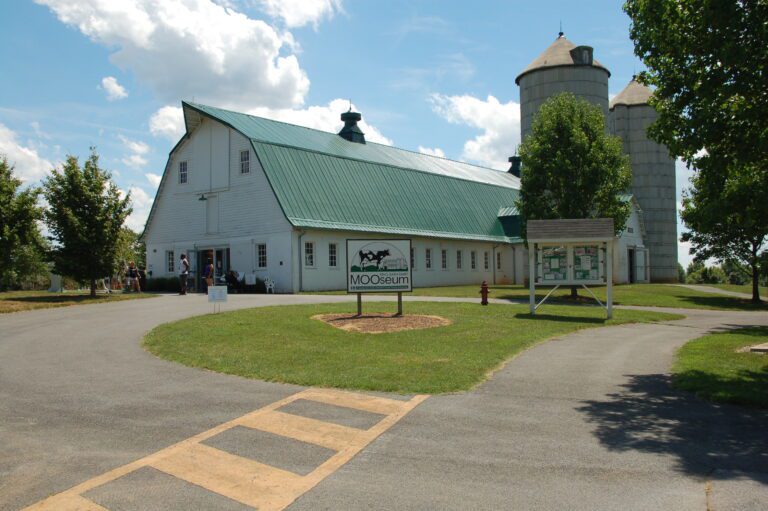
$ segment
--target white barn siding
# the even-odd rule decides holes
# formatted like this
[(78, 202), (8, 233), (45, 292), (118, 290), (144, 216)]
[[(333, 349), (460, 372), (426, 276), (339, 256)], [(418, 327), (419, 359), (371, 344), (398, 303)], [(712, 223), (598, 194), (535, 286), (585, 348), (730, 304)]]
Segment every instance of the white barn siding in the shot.
[[(169, 276), (166, 253), (172, 250), (177, 261), (180, 253), (190, 254), (193, 271), (198, 267), (194, 252), (206, 248), (229, 248), (231, 268), (242, 273), (252, 273), (262, 278), (269, 276), (275, 280), (278, 291), (288, 292), (292, 290), (290, 255), (292, 227), (283, 214), (249, 141), (240, 134), (215, 121), (204, 119), (201, 125), (171, 155), (168, 167), (156, 199), (155, 209), (145, 234), (147, 245), (148, 268), (154, 277)], [(267, 243), (267, 269), (257, 268), (255, 248), (258, 243)], [(250, 151), (250, 173), (241, 174), (240, 153), (243, 149)], [(179, 164), (182, 160), (187, 162), (188, 184), (179, 184)], [(206, 201), (197, 200), (202, 192), (208, 197)]]
[[(413, 268), (413, 287), (424, 287), (458, 285), (478, 285), (478, 290), (483, 279), (492, 285), (495, 273), (497, 284), (511, 283), (514, 277), (514, 265), (513, 247), (507, 244), (412, 237), (412, 246), (415, 251), (415, 264)], [(401, 238), (409, 238), (378, 234), (340, 231), (309, 230), (294, 234), (294, 259), (298, 259), (295, 265), (295, 291), (318, 291), (346, 289), (346, 239)], [(305, 253), (306, 243), (314, 243), (315, 263), (312, 267), (305, 265)], [(329, 245), (333, 243), (337, 244), (337, 268), (329, 267)], [(425, 260), (427, 248), (432, 250), (432, 268), (427, 270)], [(456, 269), (457, 250), (462, 250), (462, 269)], [(497, 270), (493, 247), (501, 256), (501, 270)], [(447, 251), (447, 269), (442, 269), (442, 249)], [(476, 269), (471, 269), (471, 251), (476, 252)], [(484, 269), (484, 253), (488, 252), (489, 262), (488, 270)]]

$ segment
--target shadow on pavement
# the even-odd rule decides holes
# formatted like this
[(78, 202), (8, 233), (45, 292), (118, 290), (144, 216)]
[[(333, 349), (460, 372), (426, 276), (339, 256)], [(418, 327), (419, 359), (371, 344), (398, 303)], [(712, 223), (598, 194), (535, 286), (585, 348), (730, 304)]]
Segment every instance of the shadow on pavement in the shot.
[(585, 414), (589, 422), (595, 425), (594, 434), (603, 445), (614, 451), (634, 450), (675, 457), (679, 470), (690, 475), (706, 476), (718, 469), (718, 478), (749, 477), (755, 480), (764, 480), (768, 472), (768, 411), (707, 403), (691, 395), (671, 388), (669, 375), (653, 374), (649, 375), (630, 375), (621, 392), (607, 395), (604, 401), (586, 401), (577, 410)]

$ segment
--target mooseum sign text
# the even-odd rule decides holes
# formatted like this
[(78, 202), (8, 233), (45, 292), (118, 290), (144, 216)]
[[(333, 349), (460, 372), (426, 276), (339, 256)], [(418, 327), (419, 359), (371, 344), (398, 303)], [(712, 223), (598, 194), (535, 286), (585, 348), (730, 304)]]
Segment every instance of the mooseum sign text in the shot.
[(347, 243), (347, 291), (351, 293), (396, 292), (412, 292), (412, 276), (410, 264), (410, 257), (411, 241), (402, 239), (363, 240), (349, 239)]

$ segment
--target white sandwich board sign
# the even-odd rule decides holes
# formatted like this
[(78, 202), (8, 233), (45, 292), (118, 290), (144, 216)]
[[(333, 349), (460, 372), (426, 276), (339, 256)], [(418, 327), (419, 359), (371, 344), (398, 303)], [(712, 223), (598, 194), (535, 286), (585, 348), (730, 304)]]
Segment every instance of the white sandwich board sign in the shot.
[(227, 302), (227, 286), (208, 286), (208, 301), (212, 303), (218, 303)]
[(407, 239), (347, 239), (347, 293), (408, 292), (412, 291), (412, 270), (410, 262), (411, 240)]

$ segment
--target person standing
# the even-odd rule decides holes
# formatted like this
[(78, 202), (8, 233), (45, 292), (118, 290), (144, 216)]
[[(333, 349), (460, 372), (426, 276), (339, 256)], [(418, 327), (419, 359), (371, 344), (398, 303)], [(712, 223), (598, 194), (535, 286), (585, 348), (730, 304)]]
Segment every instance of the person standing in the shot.
[(211, 259), (208, 259), (207, 265), (205, 266), (204, 273), (204, 277), (206, 284), (206, 293), (208, 287), (213, 286), (214, 268), (213, 264)]
[(181, 254), (180, 257), (179, 271), (180, 287), (180, 295), (186, 295), (187, 291), (187, 287), (190, 265), (187, 259), (185, 254)]

